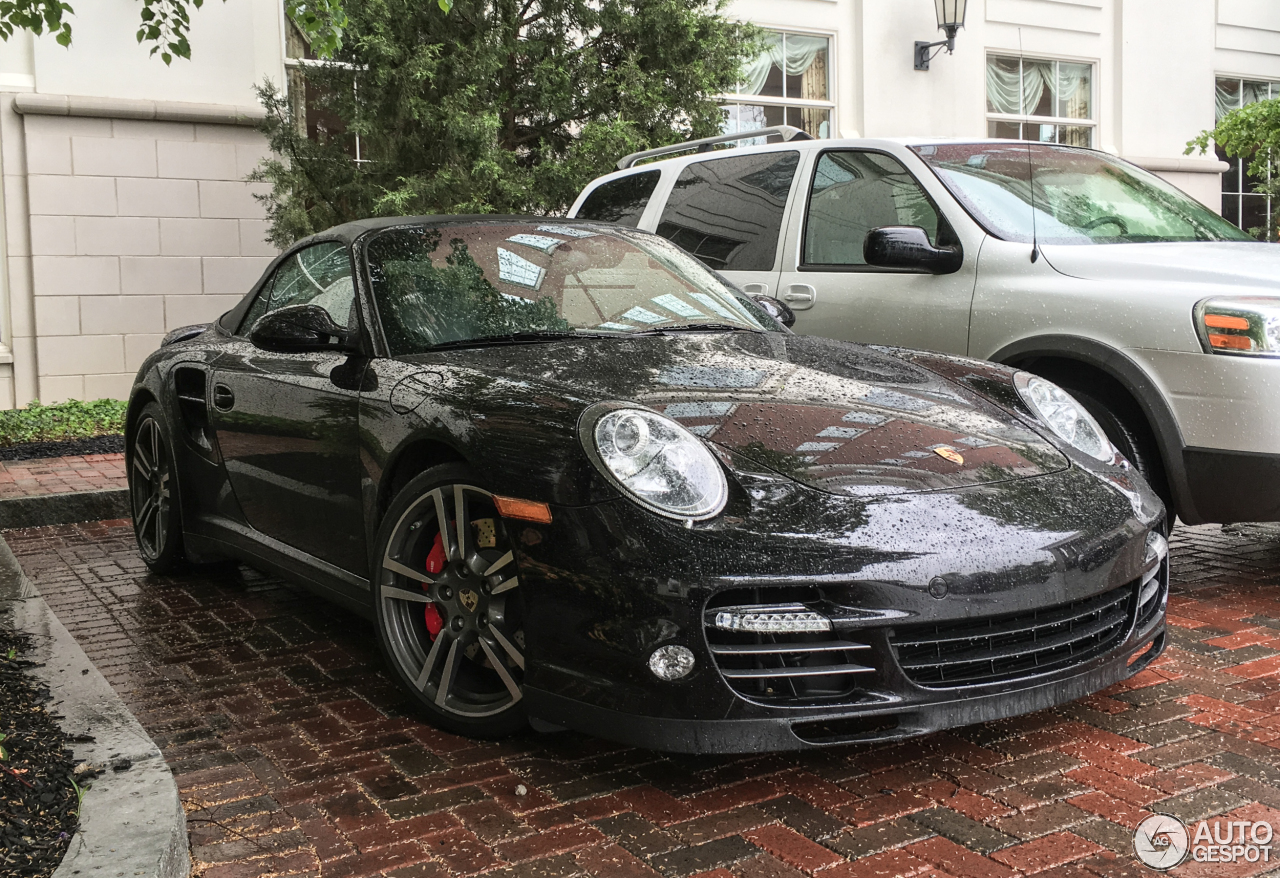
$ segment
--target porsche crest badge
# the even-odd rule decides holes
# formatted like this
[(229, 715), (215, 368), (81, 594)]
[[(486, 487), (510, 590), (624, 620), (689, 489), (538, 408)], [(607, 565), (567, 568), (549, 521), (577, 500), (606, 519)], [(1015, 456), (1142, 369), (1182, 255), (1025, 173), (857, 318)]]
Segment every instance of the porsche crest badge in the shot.
[(949, 461), (958, 465), (963, 465), (964, 461), (964, 457), (955, 449), (947, 446), (940, 446), (932, 449), (937, 455)]
[(478, 604), (478, 596), (476, 592), (470, 589), (465, 589), (460, 591), (458, 596), (460, 602), (468, 612), (474, 612)]

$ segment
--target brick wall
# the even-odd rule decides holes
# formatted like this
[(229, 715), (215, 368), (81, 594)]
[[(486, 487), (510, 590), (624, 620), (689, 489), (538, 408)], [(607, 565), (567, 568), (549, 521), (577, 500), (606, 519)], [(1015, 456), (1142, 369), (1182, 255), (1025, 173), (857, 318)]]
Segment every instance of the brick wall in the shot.
[[(10, 265), (10, 311), (21, 312), (19, 298), (29, 294), (34, 320), (35, 386), (42, 402), (126, 396), (136, 370), (167, 330), (187, 324), (209, 321), (235, 304), (254, 283), (276, 251), (264, 241), (264, 211), (252, 196), (265, 187), (243, 182), (265, 153), (265, 141), (255, 129), (236, 125), (28, 114), (18, 117), (25, 154), (31, 281), (26, 291)], [(24, 258), (15, 248), (15, 229), (9, 228), (9, 260)], [(24, 221), (9, 204), (7, 223)], [(6, 167), (6, 202), (11, 201), (10, 169)], [(16, 384), (23, 363), (14, 361)]]

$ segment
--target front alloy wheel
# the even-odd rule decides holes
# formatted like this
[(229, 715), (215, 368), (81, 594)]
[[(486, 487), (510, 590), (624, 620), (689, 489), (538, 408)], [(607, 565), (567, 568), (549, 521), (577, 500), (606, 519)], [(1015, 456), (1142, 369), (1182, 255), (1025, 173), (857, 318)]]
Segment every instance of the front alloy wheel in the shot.
[(402, 686), (440, 728), (473, 736), (496, 737), (512, 733), (526, 725), (521, 693), (524, 670), (523, 614), (513, 550), (489, 492), (474, 485), (466, 469), (454, 464), (431, 470), (410, 482), (392, 502), (380, 534), (373, 586), (379, 635), (383, 651)]

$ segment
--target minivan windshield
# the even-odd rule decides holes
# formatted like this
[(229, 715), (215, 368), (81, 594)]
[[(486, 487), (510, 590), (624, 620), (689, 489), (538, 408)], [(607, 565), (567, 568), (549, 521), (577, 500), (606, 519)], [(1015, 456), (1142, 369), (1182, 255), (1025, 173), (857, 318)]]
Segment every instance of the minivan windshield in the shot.
[(1043, 244), (1091, 244), (1206, 241), (1255, 241), (1249, 235), (1157, 176), (1102, 153), (1084, 149), (1025, 142), (989, 143), (920, 145), (911, 147), (938, 175), (951, 192), (990, 233), (1002, 239), (1030, 243), (1034, 237)]
[(374, 299), (392, 355), (419, 353), (434, 348), (505, 339), (525, 342), (571, 336), (622, 336), (640, 333), (692, 331), (781, 331), (779, 326), (755, 304), (683, 250), (655, 235), (609, 224), (496, 220), (434, 226), (412, 225), (390, 228), (370, 238), (365, 250)]

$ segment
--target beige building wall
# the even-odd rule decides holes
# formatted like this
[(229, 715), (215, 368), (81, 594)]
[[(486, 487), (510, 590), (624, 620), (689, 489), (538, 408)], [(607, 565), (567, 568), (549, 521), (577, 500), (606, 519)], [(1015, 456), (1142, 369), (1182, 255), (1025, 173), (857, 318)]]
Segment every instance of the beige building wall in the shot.
[[(26, 154), (32, 312), (34, 316), (37, 395), (44, 402), (126, 396), (137, 368), (170, 328), (211, 320), (234, 305), (252, 285), (276, 251), (264, 242), (263, 208), (252, 196), (263, 187), (243, 182), (265, 153), (263, 138), (254, 129), (232, 125), (22, 114), (20, 118)], [(10, 297), (16, 300), (26, 292), (14, 286)]]
[(283, 11), (280, 0), (209, 3), (191, 17), (192, 59), (166, 66), (135, 39), (140, 5), (134, 0), (96, 0), (75, 6), (73, 46), (19, 32), (0, 44), (0, 389), (0, 409), (40, 401), (126, 396), (137, 366), (170, 328), (212, 319), (243, 297), (275, 251), (264, 242), (264, 212), (244, 178), (264, 154), (264, 141), (252, 125), (261, 116), (253, 89), (265, 79), (284, 83)]

